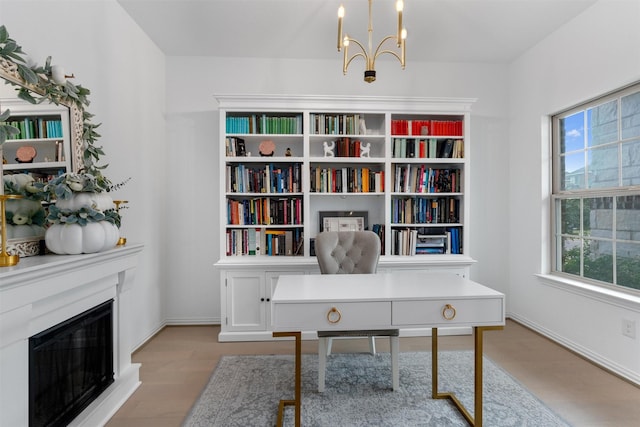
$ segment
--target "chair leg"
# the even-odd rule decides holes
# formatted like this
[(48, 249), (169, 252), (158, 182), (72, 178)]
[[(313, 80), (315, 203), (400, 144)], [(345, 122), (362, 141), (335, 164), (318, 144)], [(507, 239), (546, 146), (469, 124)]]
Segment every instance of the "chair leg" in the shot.
[(390, 336), (390, 347), (392, 370), (392, 387), (394, 391), (399, 390), (399, 336)]
[(318, 392), (324, 392), (325, 388), (325, 382), (326, 362), (328, 350), (328, 345), (326, 345), (332, 341), (327, 338), (319, 338), (318, 347)]
[(373, 355), (377, 354), (376, 353), (375, 341), (375, 337), (374, 336), (370, 336), (369, 339), (369, 345), (370, 353)]

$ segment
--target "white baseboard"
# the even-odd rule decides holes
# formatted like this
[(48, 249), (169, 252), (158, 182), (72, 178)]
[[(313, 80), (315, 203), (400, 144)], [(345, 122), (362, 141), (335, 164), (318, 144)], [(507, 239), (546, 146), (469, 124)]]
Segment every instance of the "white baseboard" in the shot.
[(557, 343), (608, 371), (633, 383), (640, 386), (640, 377), (637, 373), (633, 372), (622, 366), (572, 341), (545, 328), (529, 319), (518, 315), (510, 314), (510, 318)]

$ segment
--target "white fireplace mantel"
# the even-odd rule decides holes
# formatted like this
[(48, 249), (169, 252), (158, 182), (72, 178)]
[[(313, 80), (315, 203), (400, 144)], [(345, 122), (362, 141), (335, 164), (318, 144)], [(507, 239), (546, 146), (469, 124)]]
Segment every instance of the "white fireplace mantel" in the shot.
[(131, 364), (131, 330), (133, 309), (130, 290), (134, 283), (138, 254), (144, 249), (142, 244), (128, 244), (102, 253), (75, 255), (51, 255), (22, 258), (17, 266), (0, 268), (0, 426), (28, 426), (28, 338), (109, 299), (114, 299), (114, 363), (115, 381), (86, 409), (70, 424), (76, 426), (90, 426), (103, 425), (139, 386), (139, 364)]

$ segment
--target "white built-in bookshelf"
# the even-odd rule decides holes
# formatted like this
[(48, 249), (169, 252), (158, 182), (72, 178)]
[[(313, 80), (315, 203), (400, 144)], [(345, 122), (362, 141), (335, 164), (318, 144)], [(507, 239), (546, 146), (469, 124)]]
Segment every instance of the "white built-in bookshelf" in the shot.
[(470, 109), (473, 99), (432, 99), (426, 98), (282, 96), (217, 96), (220, 112), (219, 156), (220, 204), (220, 259), (216, 264), (221, 274), (222, 340), (267, 339), (270, 335), (270, 296), (280, 274), (318, 273), (313, 247), (315, 236), (322, 230), (370, 229), (380, 235), (382, 246), (378, 271), (443, 269), (466, 276), (473, 260), (468, 252), (469, 228)]

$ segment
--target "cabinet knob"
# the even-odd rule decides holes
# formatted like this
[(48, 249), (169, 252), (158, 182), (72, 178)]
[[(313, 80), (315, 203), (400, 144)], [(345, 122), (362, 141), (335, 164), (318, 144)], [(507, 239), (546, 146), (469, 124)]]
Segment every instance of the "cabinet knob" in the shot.
[(261, 298), (260, 301), (263, 302), (265, 301), (265, 298)]
[(456, 316), (456, 310), (451, 304), (447, 304), (443, 307), (442, 314), (442, 315), (445, 320), (453, 320)]

